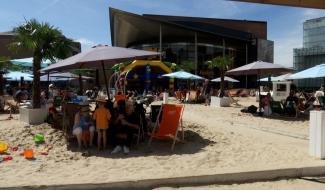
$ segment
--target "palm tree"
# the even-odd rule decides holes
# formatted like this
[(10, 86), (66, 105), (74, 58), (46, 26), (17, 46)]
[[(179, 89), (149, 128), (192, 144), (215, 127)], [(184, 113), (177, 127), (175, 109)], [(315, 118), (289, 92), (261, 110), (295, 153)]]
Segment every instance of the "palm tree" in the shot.
[(220, 92), (219, 97), (223, 97), (224, 95), (224, 79), (225, 73), (228, 68), (232, 63), (233, 62), (233, 58), (229, 56), (225, 56), (223, 57), (220, 56), (216, 57), (211, 60), (206, 62), (207, 63), (209, 68), (211, 69), (218, 68), (220, 72)]
[(18, 50), (31, 50), (33, 53), (33, 73), (34, 77), (33, 82), (33, 108), (40, 108), (40, 75), (41, 63), (43, 59), (48, 59), (54, 62), (56, 58), (57, 59), (62, 59), (72, 55), (73, 45), (72, 40), (66, 38), (59, 29), (52, 26), (48, 23), (41, 23), (34, 19), (32, 19), (23, 24), (18, 26), (13, 29), (13, 31), (17, 36), (15, 41), (11, 45), (11, 49)]
[(5, 74), (5, 72), (9, 65), (10, 65), (9, 62), (10, 59), (6, 57), (0, 57), (0, 96), (3, 95), (4, 89), (4, 81), (3, 74)]

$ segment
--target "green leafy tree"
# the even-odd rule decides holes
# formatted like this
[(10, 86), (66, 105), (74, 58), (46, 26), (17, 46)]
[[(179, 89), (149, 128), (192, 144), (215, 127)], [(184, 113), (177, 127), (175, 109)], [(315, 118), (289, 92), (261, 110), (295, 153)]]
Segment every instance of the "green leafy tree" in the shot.
[(25, 23), (14, 28), (13, 31), (17, 36), (15, 41), (10, 45), (10, 49), (17, 51), (30, 50), (33, 52), (33, 72), (34, 76), (33, 81), (33, 108), (40, 108), (40, 75), (41, 63), (43, 59), (48, 59), (54, 62), (56, 58), (57, 59), (62, 59), (72, 55), (73, 45), (72, 40), (66, 38), (59, 29), (52, 26), (48, 23), (41, 23), (34, 19), (32, 19), (25, 22)]
[(0, 57), (0, 96), (3, 95), (4, 89), (4, 82), (3, 73), (4, 75), (6, 71), (10, 65), (9, 58), (5, 57)]
[(224, 96), (224, 79), (225, 73), (228, 69), (228, 67), (232, 64), (233, 60), (233, 58), (228, 56), (223, 56), (225, 57), (219, 56), (217, 57), (216, 57), (211, 60), (206, 62), (207, 63), (209, 68), (211, 69), (218, 68), (220, 72), (220, 92), (219, 96), (222, 97)]
[(195, 61), (189, 60), (185, 60), (181, 62), (182, 63), (178, 65), (180, 69), (188, 72), (191, 72), (195, 70)]

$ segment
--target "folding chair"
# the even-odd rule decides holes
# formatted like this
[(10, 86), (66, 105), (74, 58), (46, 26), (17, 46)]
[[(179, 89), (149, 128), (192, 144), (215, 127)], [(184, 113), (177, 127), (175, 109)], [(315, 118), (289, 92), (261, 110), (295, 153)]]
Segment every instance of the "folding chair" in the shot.
[[(153, 138), (163, 138), (170, 137), (173, 139), (173, 143), (171, 149), (172, 150), (173, 150), (177, 139), (178, 131), (178, 130), (181, 125), (182, 133), (182, 140), (184, 140), (184, 132), (182, 124), (182, 116), (184, 108), (184, 105), (180, 104), (163, 104), (161, 108), (158, 115), (155, 125), (151, 134), (148, 134), (151, 136), (149, 141), (148, 144), (150, 147)], [(160, 114), (162, 114), (162, 118), (160, 122), (159, 121), (158, 117), (159, 118)]]
[(159, 117), (159, 123), (161, 120), (161, 114), (160, 116), (161, 107), (163, 106), (159, 105), (151, 105), (150, 119), (152, 123), (155, 123), (156, 122), (158, 117)]

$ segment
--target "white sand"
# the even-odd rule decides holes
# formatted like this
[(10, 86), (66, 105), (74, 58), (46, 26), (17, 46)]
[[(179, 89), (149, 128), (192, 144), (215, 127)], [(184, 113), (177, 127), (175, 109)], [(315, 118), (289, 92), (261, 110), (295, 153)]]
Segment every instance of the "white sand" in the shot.
[[(46, 125), (27, 127), (17, 120), (5, 121), (0, 121), (0, 139), (5, 140), (14, 146), (29, 147), (39, 150), (44, 146), (36, 147), (33, 142), (32, 137), (35, 132), (41, 131), (45, 134), (46, 142), (55, 146), (48, 156), (37, 155), (35, 161), (26, 160), (16, 153), (12, 153), (14, 160), (0, 163), (0, 173), (6, 175), (1, 175), (0, 182), (1, 186), (61, 184), (88, 183), (100, 183), (116, 181), (182, 176), (256, 170), (321, 165), (325, 165), (325, 161), (319, 160), (308, 156), (308, 141), (285, 136), (278, 135), (244, 127), (242, 125), (252, 125), (262, 127), (267, 127), (305, 134), (308, 132), (308, 121), (284, 121), (277, 119), (266, 119), (240, 113), (240, 108), (213, 108), (202, 105), (186, 105), (183, 118), (186, 132), (185, 137), (186, 143), (177, 143), (173, 153), (170, 152), (171, 141), (162, 142), (155, 140), (151, 149), (144, 144), (131, 148), (131, 154), (127, 155), (120, 154), (111, 156), (108, 151), (98, 153), (95, 148), (91, 150), (92, 157), (82, 157), (81, 153), (72, 148), (68, 148), (62, 136), (61, 132), (51, 129)], [(249, 98), (243, 98), (241, 102), (249, 105), (256, 102)], [(7, 115), (1, 115), (0, 120), (7, 117)]]

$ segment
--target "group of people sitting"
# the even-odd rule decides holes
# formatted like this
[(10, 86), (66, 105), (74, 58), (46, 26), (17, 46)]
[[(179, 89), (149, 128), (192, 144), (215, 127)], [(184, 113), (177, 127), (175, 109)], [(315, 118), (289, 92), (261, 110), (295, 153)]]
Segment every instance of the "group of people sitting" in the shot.
[(307, 113), (311, 110), (314, 109), (314, 103), (316, 99), (316, 97), (312, 96), (308, 97), (305, 99), (300, 98), (296, 95), (295, 91), (291, 90), (289, 95), (286, 99), (282, 105), (281, 102), (277, 102), (273, 100), (270, 93), (267, 93), (267, 95), (261, 99), (261, 106), (262, 106), (264, 110), (263, 115), (265, 116), (269, 116), (273, 114), (271, 113), (285, 114), (291, 116), (296, 116), (298, 112), (302, 112)]
[(75, 114), (75, 119), (73, 129), (73, 134), (77, 137), (79, 148), (83, 146), (87, 148), (93, 146), (93, 142), (96, 131), (97, 135), (97, 142), (98, 150), (106, 149), (108, 144), (115, 146), (111, 154), (117, 153), (123, 150), (125, 154), (129, 153), (132, 140), (134, 136), (138, 132), (140, 125), (140, 120), (139, 116), (135, 112), (134, 103), (130, 101), (120, 100), (113, 103), (109, 100), (107, 101), (101, 98), (97, 100), (97, 105), (95, 111), (92, 113), (89, 108), (89, 106), (82, 106), (79, 112)]

